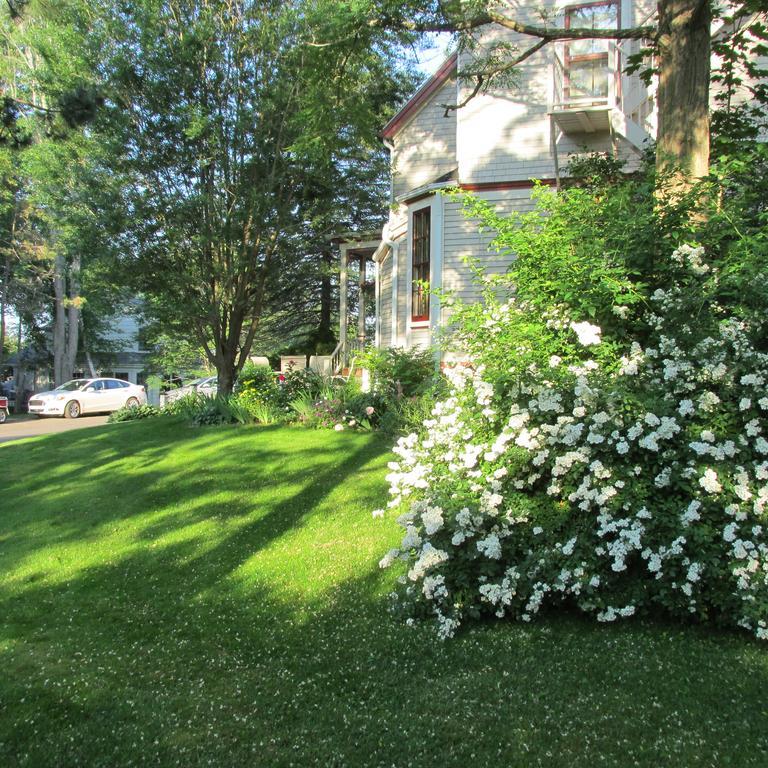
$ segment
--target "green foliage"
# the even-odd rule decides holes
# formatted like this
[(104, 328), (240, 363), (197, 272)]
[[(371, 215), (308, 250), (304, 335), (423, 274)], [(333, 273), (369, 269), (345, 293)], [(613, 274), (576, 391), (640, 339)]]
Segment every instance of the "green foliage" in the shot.
[(320, 395), (323, 390), (327, 385), (327, 382), (321, 374), (308, 368), (290, 370), (285, 374), (285, 378), (282, 384), (280, 384), (280, 394), (279, 401), (281, 405), (285, 405), (299, 396), (305, 394), (316, 397)]
[[(385, 556), (384, 565), (403, 559), (410, 569), (399, 590), (400, 606), (408, 615), (435, 617), (441, 637), (451, 636), (465, 619), (494, 614), (529, 621), (546, 607), (574, 606), (604, 622), (660, 610), (685, 622), (692, 618), (745, 628), (768, 640), (768, 582), (763, 565), (767, 557), (768, 464), (765, 329), (768, 295), (764, 290), (767, 256), (760, 179), (750, 182), (738, 158), (729, 158), (686, 199), (664, 206), (643, 179), (603, 180), (601, 170), (556, 197), (540, 190), (537, 212), (501, 220), (481, 201), (471, 200), (466, 210), (499, 233), (494, 246), (517, 256), (507, 275), (483, 280), (484, 303), (456, 307), (454, 342), (473, 362), (449, 371), (450, 389), (417, 433), (399, 440), (390, 481), (405, 532), (401, 546)], [(698, 220), (697, 242), (680, 222)], [(759, 280), (759, 287), (741, 286), (745, 278)]]
[(434, 350), (416, 348), (408, 350), (396, 348), (381, 348), (369, 347), (357, 360), (357, 364), (370, 372), (372, 390), (390, 402), (398, 401), (402, 398), (412, 398), (418, 396), (428, 390), (437, 376)]
[(108, 418), (108, 423), (115, 423), (139, 420), (154, 417), (161, 415), (162, 411), (154, 406), (146, 404), (143, 404), (136, 407), (125, 407), (111, 413)]
[(281, 399), (280, 389), (275, 372), (268, 366), (258, 366), (248, 361), (238, 376), (236, 388), (238, 396), (243, 403), (267, 403), (277, 405)]
[(314, 395), (307, 391), (290, 402), (290, 408), (298, 422), (305, 426), (313, 428), (334, 428), (340, 431), (347, 428), (367, 431), (377, 428), (387, 407), (386, 401), (380, 396), (373, 393), (363, 393), (356, 382), (327, 384), (320, 392)]
[(98, 5), (80, 21), (92, 33), (90, 47), (110, 92), (119, 95), (109, 101), (98, 124), (113, 152), (103, 161), (121, 185), (116, 199), (102, 201), (101, 209), (113, 230), (106, 235), (124, 241), (119, 253), (123, 279), (148, 299), (150, 311), (171, 333), (193, 335), (219, 373), (222, 395), (227, 393), (259, 334), (268, 350), (305, 338), (313, 326), (330, 327), (329, 280), (322, 246), (329, 232), (368, 222), (386, 194), (381, 178), (386, 158), (374, 130), (391, 115), (400, 90), (397, 61), (389, 48), (361, 46), (356, 38), (326, 46), (307, 43), (336, 19), (322, 3), (308, 2), (170, 3), (151, 0), (127, 6)]
[(254, 390), (240, 391), (233, 395), (231, 401), (241, 408), (247, 413), (251, 420), (261, 424), (274, 424), (285, 420), (286, 412), (273, 401), (262, 399)]
[(237, 396), (230, 396), (218, 395), (213, 398), (200, 393), (194, 392), (178, 398), (167, 404), (163, 410), (163, 413), (180, 416), (198, 426), (206, 426), (237, 423), (246, 424), (253, 421), (247, 406), (238, 400)]
[(164, 332), (152, 334), (142, 339), (143, 343), (152, 350), (148, 360), (148, 366), (153, 370), (167, 376), (174, 375), (186, 377), (194, 376), (203, 370), (204, 353), (200, 347), (188, 339)]
[(261, 404), (268, 406), (275, 411), (285, 412), (289, 407), (291, 402), (305, 395), (311, 398), (317, 398), (327, 384), (326, 380), (314, 370), (294, 368), (287, 371), (282, 377), (267, 366), (258, 366), (248, 363), (239, 375), (237, 386), (238, 399), (252, 410)]

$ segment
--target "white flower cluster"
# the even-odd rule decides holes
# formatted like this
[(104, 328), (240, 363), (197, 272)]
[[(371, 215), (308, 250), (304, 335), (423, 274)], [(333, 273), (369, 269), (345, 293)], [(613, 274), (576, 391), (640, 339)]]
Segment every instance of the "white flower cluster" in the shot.
[[(384, 556), (382, 567), (404, 559), (409, 565), (405, 582), (421, 587), (405, 591), (405, 601), (417, 602), (437, 619), (440, 637), (450, 637), (468, 614), (482, 610), (529, 620), (545, 606), (568, 602), (608, 623), (660, 605), (672, 615), (719, 616), (768, 638), (768, 379), (768, 357), (754, 349), (743, 326), (726, 319), (707, 337), (696, 342), (689, 327), (675, 327), (669, 320), (681, 303), (675, 290), (656, 293), (649, 320), (656, 329), (656, 342), (643, 349), (635, 342), (611, 376), (590, 361), (569, 369), (569, 386), (551, 384), (548, 371), (564, 369), (560, 356), (519, 384), (513, 397), (496, 395), (482, 368), (458, 367), (448, 372), (449, 395), (436, 405), (421, 434), (400, 439), (390, 474), (391, 506), (408, 508), (399, 519), (406, 531), (400, 548)], [(559, 321), (563, 333), (575, 332), (583, 345), (600, 344), (600, 329), (589, 324)], [(696, 271), (707, 271), (699, 249), (682, 248), (672, 257)], [(715, 595), (726, 595), (723, 605), (708, 603)]]

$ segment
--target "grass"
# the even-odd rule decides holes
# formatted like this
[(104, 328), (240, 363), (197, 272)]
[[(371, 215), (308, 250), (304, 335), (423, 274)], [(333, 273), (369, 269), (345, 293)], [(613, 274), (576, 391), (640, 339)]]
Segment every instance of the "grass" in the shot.
[(768, 762), (768, 650), (739, 634), (639, 622), (601, 627), (575, 617), (552, 617), (531, 625), (480, 624), (441, 644), (428, 626), (405, 627), (386, 612), (392, 572), (377, 569), (378, 558), (398, 539), (394, 522), (371, 519), (370, 510), (384, 503), (387, 446), (374, 436), (273, 427), (193, 429), (173, 420), (148, 420), (38, 438), (0, 448), (0, 766), (366, 766), (718, 766), (765, 766)]

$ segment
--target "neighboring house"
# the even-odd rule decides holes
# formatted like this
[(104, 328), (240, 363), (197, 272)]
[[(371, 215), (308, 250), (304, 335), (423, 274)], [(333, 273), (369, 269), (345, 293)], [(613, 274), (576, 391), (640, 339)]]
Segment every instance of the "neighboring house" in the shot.
[[(110, 327), (103, 335), (113, 351), (106, 353), (100, 353), (93, 356), (92, 362), (99, 375), (112, 376), (129, 381), (134, 384), (143, 384), (146, 377), (145, 370), (149, 351), (142, 347), (139, 322), (131, 315), (118, 315), (112, 318)], [(88, 361), (79, 360), (80, 364), (84, 367), (84, 374), (89, 370)]]
[[(459, 109), (446, 110), (444, 105), (462, 104), (473, 86), (456, 78), (466, 68), (472, 54), (452, 55), (383, 129), (383, 139), (391, 154), (391, 211), (380, 240), (348, 238), (341, 246), (341, 316), (338, 360), (348, 359), (363, 337), (362, 319), (356, 336), (347, 329), (348, 264), (354, 260), (373, 259), (376, 273), (376, 346), (408, 348), (432, 344), (437, 329), (446, 322), (447, 312), (436, 296), (423, 289), (420, 281), (428, 281), (431, 288), (449, 291), (467, 302), (479, 296), (463, 259), (477, 256), (489, 273), (506, 270), (510, 259), (487, 251), (491, 237), (462, 215), (461, 204), (438, 193), (445, 188), (458, 186), (492, 203), (499, 213), (531, 210), (532, 178), (556, 187), (571, 156), (601, 150), (626, 161), (628, 170), (638, 166), (642, 152), (656, 132), (655, 85), (645, 86), (637, 75), (624, 75), (628, 56), (640, 51), (640, 41), (585, 40), (550, 44), (520, 65), (517, 86), (480, 94)], [(655, 10), (655, 3), (623, 0), (574, 4), (544, 2), (552, 24), (575, 27), (612, 28), (648, 25)], [(502, 40), (526, 49), (533, 40), (499, 27), (486, 29), (483, 46)], [(543, 5), (522, 5), (514, 12), (521, 21), (540, 24)]]
[[(140, 341), (139, 324), (133, 316), (120, 314), (110, 318), (109, 328), (102, 335), (111, 350), (107, 352), (102, 351), (78, 356), (74, 376), (79, 377), (95, 375), (121, 378), (135, 384), (144, 384), (146, 361), (149, 352), (143, 349)], [(18, 391), (28, 393), (41, 391), (53, 387), (52, 353), (50, 349), (34, 350), (25, 348), (21, 353), (10, 356), (6, 365)]]

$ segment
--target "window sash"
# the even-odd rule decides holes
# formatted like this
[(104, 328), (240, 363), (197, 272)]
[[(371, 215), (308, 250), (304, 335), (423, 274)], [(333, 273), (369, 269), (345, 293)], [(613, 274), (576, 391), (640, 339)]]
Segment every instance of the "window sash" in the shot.
[(428, 206), (412, 213), (412, 299), (411, 315), (412, 321), (420, 321), (429, 319), (430, 298), (428, 286), (424, 284), (429, 282), (430, 272), (430, 254), (431, 242), (430, 238), (431, 220), (431, 210)]
[[(565, 71), (564, 96), (566, 101), (574, 100), (581, 101), (590, 99), (603, 101), (609, 97), (609, 41), (604, 39), (571, 40), (564, 45), (564, 67)], [(569, 7), (565, 9), (565, 28), (619, 29), (619, 8), (617, 2), (610, 0), (606, 2), (598, 2)]]

